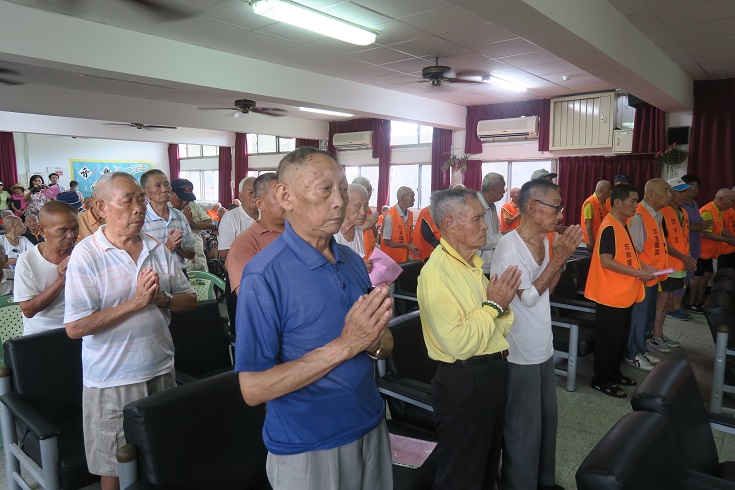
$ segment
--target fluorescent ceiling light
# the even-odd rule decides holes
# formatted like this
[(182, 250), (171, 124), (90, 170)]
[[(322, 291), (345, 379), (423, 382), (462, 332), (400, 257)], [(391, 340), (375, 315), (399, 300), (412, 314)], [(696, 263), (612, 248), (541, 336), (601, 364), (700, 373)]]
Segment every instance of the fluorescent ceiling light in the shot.
[(353, 114), (341, 112), (313, 108), (305, 107), (299, 107), (299, 110), (313, 113), (343, 117), (352, 117)]
[(255, 13), (275, 20), (354, 44), (361, 45), (367, 45), (375, 43), (377, 32), (310, 8), (293, 2), (289, 0), (255, 0), (250, 2)]
[(490, 75), (482, 78), (483, 81), (497, 86), (505, 89), (517, 92), (526, 92), (527, 88), (516, 83), (511, 82), (504, 80), (492, 75)]

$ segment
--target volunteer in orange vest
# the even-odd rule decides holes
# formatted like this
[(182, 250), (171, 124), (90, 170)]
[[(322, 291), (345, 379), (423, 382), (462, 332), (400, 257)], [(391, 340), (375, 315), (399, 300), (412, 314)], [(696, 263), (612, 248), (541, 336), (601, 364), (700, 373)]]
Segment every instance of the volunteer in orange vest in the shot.
[[(657, 271), (668, 269), (668, 257), (661, 209), (669, 205), (671, 195), (669, 184), (663, 179), (655, 178), (646, 182), (643, 200), (638, 203), (636, 212), (628, 223), (630, 234), (641, 263), (651, 266)], [(668, 276), (659, 275), (645, 283), (645, 298), (641, 302), (634, 305), (632, 311), (632, 318), (626, 355), (627, 363), (636, 368), (645, 371), (652, 371), (653, 365), (661, 360), (647, 351), (648, 347), (663, 352), (670, 352), (672, 347), (680, 347), (677, 342), (666, 337), (652, 339), (654, 326), (659, 312), (665, 316), (669, 297), (665, 294), (659, 294), (659, 283)], [(666, 302), (662, 302), (665, 296)]]
[(367, 269), (368, 273), (372, 272), (373, 264), (369, 258), (373, 248), (368, 249), (368, 244), (364, 242), (365, 235), (361, 226), (365, 221), (368, 197), (368, 193), (364, 186), (357, 184), (349, 184), (348, 189), (348, 203), (346, 207), (344, 219), (339, 230), (334, 236), (337, 243), (348, 247), (363, 258)]
[(590, 253), (594, 248), (594, 242), (601, 223), (604, 218), (609, 212), (604, 205), (609, 198), (612, 186), (609, 181), (601, 180), (596, 185), (594, 193), (584, 201), (581, 213), (581, 221), (584, 237), (584, 241), (588, 246)]
[(398, 189), (397, 194), (397, 204), (390, 209), (384, 218), (383, 225), (383, 235), (381, 241), (381, 250), (398, 263), (419, 258), (419, 253), (417, 247), (412, 243), (413, 231), (413, 213), (408, 209), (415, 204), (415, 193), (411, 188), (403, 186)]
[(510, 192), (510, 201), (501, 207), (500, 232), (506, 232), (518, 228), (521, 216), (518, 204), (518, 199), (520, 192), (520, 188), (512, 188)]
[(374, 213), (368, 204), (373, 192), (373, 188), (369, 180), (363, 176), (358, 176), (353, 179), (352, 183), (361, 185), (367, 190), (368, 198), (365, 205), (366, 211), (366, 217), (362, 223), (358, 223), (363, 230), (364, 235), (363, 240), (368, 257), (373, 252), (371, 251), (375, 248), (378, 235), (377, 223), (381, 213), (375, 212)]
[[(720, 254), (718, 258), (718, 269), (731, 268), (735, 268), (735, 245), (728, 243), (721, 243)], [(730, 198), (731, 204), (730, 208), (722, 211), (723, 217), (723, 227), (730, 233), (735, 235), (735, 187), (732, 188)]]
[(723, 188), (718, 190), (713, 200), (700, 208), (700, 214), (704, 221), (711, 220), (713, 224), (702, 230), (701, 252), (697, 262), (697, 268), (693, 276), (702, 278), (698, 285), (696, 296), (698, 303), (702, 303), (707, 286), (714, 270), (713, 260), (718, 258), (723, 244), (735, 245), (735, 238), (732, 233), (725, 228), (724, 223), (723, 211), (728, 209), (732, 206), (731, 189)]
[(437, 245), (438, 247), (441, 234), (432, 217), (429, 205), (420, 211), (417, 220), (417, 232), (414, 233), (413, 242), (416, 246), (418, 250), (420, 259), (426, 262)]
[(634, 384), (630, 379), (622, 375), (620, 368), (627, 342), (633, 304), (642, 300), (645, 294), (643, 281), (653, 279), (653, 267), (641, 264), (626, 225), (626, 220), (635, 215), (638, 198), (637, 190), (629, 184), (622, 184), (613, 188), (610, 198), (613, 207), (601, 224), (592, 254), (589, 273), (584, 296), (596, 303), (596, 319), (593, 388), (609, 396), (620, 398), (627, 396), (618, 384), (630, 385)]
[[(667, 279), (661, 283), (661, 294), (667, 291), (672, 293), (669, 299), (666, 316), (676, 320), (691, 320), (691, 315), (682, 309), (683, 292), (685, 288), (685, 280), (687, 272), (696, 270), (696, 260), (691, 256), (689, 238), (689, 223), (688, 214), (680, 207), (685, 199), (684, 191), (691, 187), (680, 178), (675, 178), (668, 181), (671, 188), (671, 199), (670, 206), (661, 209), (667, 233), (666, 238), (669, 255), (669, 267), (674, 269), (674, 273), (668, 275)], [(663, 318), (659, 319), (657, 315), (657, 322), (654, 326), (653, 338), (663, 337)]]

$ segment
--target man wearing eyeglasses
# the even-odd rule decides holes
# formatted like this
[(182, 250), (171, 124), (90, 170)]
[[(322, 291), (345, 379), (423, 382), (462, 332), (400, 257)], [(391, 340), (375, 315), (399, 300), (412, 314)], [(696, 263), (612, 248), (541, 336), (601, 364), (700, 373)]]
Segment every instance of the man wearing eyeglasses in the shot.
[(526, 182), (521, 188), (518, 200), (522, 218), (518, 228), (509, 232), (498, 241), (490, 273), (499, 275), (514, 265), (521, 273), (521, 284), (509, 305), (516, 316), (508, 336), (507, 399), (505, 417), (502, 473), (503, 489), (554, 488), (557, 421), (557, 406), (549, 294), (557, 283), (568, 259), (582, 241), (582, 231), (579, 225), (569, 226), (563, 235), (556, 234), (550, 244), (547, 234), (554, 232), (563, 215), (559, 187), (544, 178)]

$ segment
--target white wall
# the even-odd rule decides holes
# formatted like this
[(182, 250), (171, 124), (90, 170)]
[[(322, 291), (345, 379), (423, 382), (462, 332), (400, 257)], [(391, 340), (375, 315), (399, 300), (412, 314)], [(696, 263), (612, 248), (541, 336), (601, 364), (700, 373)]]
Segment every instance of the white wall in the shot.
[(70, 178), (70, 159), (104, 160), (123, 161), (151, 161), (154, 167), (163, 171), (168, 174), (169, 168), (167, 151), (168, 145), (164, 143), (137, 142), (99, 139), (75, 138), (67, 136), (60, 136), (20, 133), (14, 133), (14, 140), (16, 151), (16, 158), (20, 183), (27, 187), (30, 175), (41, 174), (47, 182), (48, 167), (59, 167), (67, 170), (64, 176), (60, 179), (60, 183), (67, 188)]

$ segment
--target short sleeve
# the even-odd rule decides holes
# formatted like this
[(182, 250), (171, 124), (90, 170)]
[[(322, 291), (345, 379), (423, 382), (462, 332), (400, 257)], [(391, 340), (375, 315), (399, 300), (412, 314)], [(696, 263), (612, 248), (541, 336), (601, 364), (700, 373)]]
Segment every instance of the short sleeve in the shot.
[(77, 247), (73, 251), (67, 266), (65, 288), (65, 308), (64, 323), (71, 323), (101, 310), (100, 288), (97, 280), (99, 275), (93, 266), (94, 262), (93, 258), (87, 250)]
[(277, 364), (281, 345), (281, 329), (275, 292), (271, 288), (268, 281), (260, 274), (250, 274), (246, 276), (248, 284), (248, 288), (241, 288), (238, 296), (235, 325), (236, 330), (235, 367), (235, 372), (258, 372), (267, 370)]
[(42, 291), (39, 291), (31, 268), (29, 262), (27, 254), (23, 254), (18, 260), (15, 271), (13, 291), (14, 295), (13, 302), (20, 302), (27, 301), (38, 295)]
[(615, 257), (616, 248), (615, 241), (615, 231), (612, 226), (608, 226), (602, 231), (600, 239), (599, 248), (599, 254), (609, 254)]
[(583, 209), (583, 216), (585, 220), (592, 220), (594, 217), (594, 213), (592, 205), (590, 202), (588, 202), (584, 204)]

